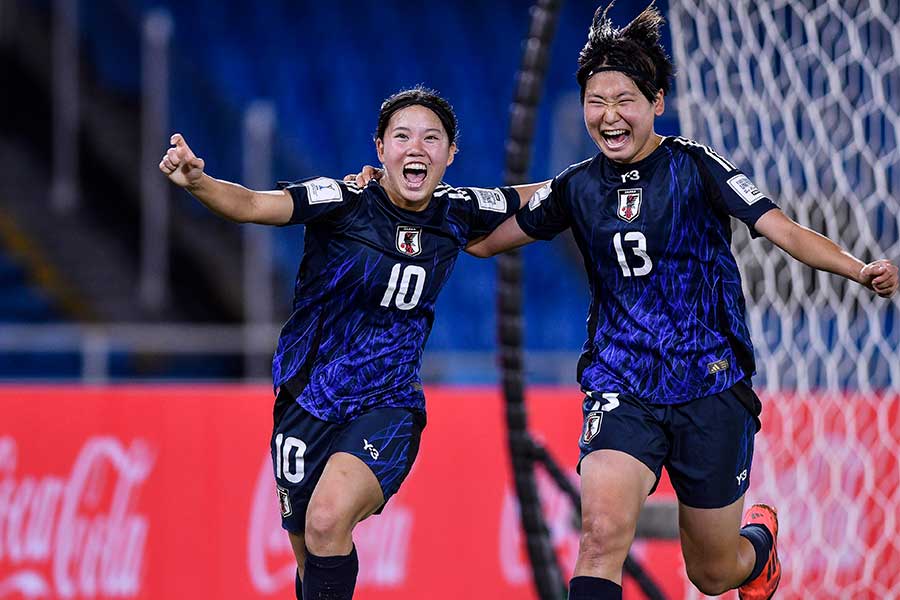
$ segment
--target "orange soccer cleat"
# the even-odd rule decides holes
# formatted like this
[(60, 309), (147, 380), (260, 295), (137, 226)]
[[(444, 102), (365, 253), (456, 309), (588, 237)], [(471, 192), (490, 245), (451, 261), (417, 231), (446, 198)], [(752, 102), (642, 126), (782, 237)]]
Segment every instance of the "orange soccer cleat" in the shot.
[(780, 582), (782, 573), (781, 566), (776, 550), (778, 530), (777, 512), (774, 508), (764, 504), (754, 504), (745, 513), (742, 526), (753, 524), (762, 525), (771, 533), (773, 541), (767, 561), (762, 571), (756, 578), (740, 587), (738, 591), (740, 600), (768, 600), (772, 598)]

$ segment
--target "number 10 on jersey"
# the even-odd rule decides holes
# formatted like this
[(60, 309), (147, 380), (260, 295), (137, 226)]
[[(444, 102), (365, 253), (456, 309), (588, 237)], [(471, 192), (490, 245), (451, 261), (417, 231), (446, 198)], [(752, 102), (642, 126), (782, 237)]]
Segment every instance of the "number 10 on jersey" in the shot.
[[(399, 310), (410, 310), (416, 306), (421, 296), (424, 286), (426, 275), (425, 269), (417, 265), (407, 265), (403, 267), (399, 262), (392, 267), (388, 284), (380, 304), (383, 307), (390, 307), (392, 299)], [(414, 288), (410, 294), (410, 287)]]

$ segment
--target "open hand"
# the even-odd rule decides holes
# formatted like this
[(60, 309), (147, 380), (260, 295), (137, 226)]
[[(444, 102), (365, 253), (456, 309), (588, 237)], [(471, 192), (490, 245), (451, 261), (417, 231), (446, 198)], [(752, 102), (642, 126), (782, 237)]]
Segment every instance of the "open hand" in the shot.
[(205, 162), (197, 157), (190, 148), (181, 134), (175, 132), (170, 139), (171, 146), (163, 157), (159, 165), (160, 170), (174, 183), (181, 187), (188, 187), (199, 181), (203, 174)]

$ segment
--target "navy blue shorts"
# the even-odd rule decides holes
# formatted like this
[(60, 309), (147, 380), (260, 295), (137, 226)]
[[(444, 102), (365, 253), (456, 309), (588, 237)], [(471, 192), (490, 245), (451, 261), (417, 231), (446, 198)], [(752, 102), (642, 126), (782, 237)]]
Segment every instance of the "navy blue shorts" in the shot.
[[(396, 493), (412, 467), (418, 451), (422, 431), (425, 425), (425, 414), (401, 408), (375, 408), (346, 423), (338, 424), (321, 420), (306, 411), (283, 389), (276, 399), (273, 412), (274, 426), (270, 446), (282, 519), (282, 528), (298, 534), (305, 530), (305, 518), (309, 501), (330, 456), (337, 452), (345, 452), (360, 458), (372, 471), (378, 480), (386, 503)], [(383, 510), (384, 503), (375, 513)]]
[(720, 393), (677, 405), (646, 404), (627, 394), (590, 392), (583, 402), (583, 428), (579, 443), (581, 455), (579, 466), (586, 455), (596, 450), (609, 449), (621, 451), (643, 462), (656, 476), (655, 490), (664, 465), (680, 503), (697, 508), (721, 508), (729, 505), (741, 497), (748, 489), (755, 435), (759, 428), (760, 402), (750, 386), (743, 381)]

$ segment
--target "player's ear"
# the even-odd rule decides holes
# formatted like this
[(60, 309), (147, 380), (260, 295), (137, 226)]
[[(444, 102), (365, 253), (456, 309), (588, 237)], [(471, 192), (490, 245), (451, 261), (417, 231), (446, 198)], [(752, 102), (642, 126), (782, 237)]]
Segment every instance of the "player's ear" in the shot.
[(657, 97), (654, 103), (654, 113), (657, 117), (663, 114), (665, 107), (665, 103), (664, 94), (661, 89), (657, 94)]
[(448, 167), (453, 163), (455, 155), (458, 149), (455, 143), (451, 143), (449, 148), (449, 152), (447, 162)]
[(384, 165), (384, 144), (382, 138), (376, 138), (375, 141), (376, 150), (379, 161)]

